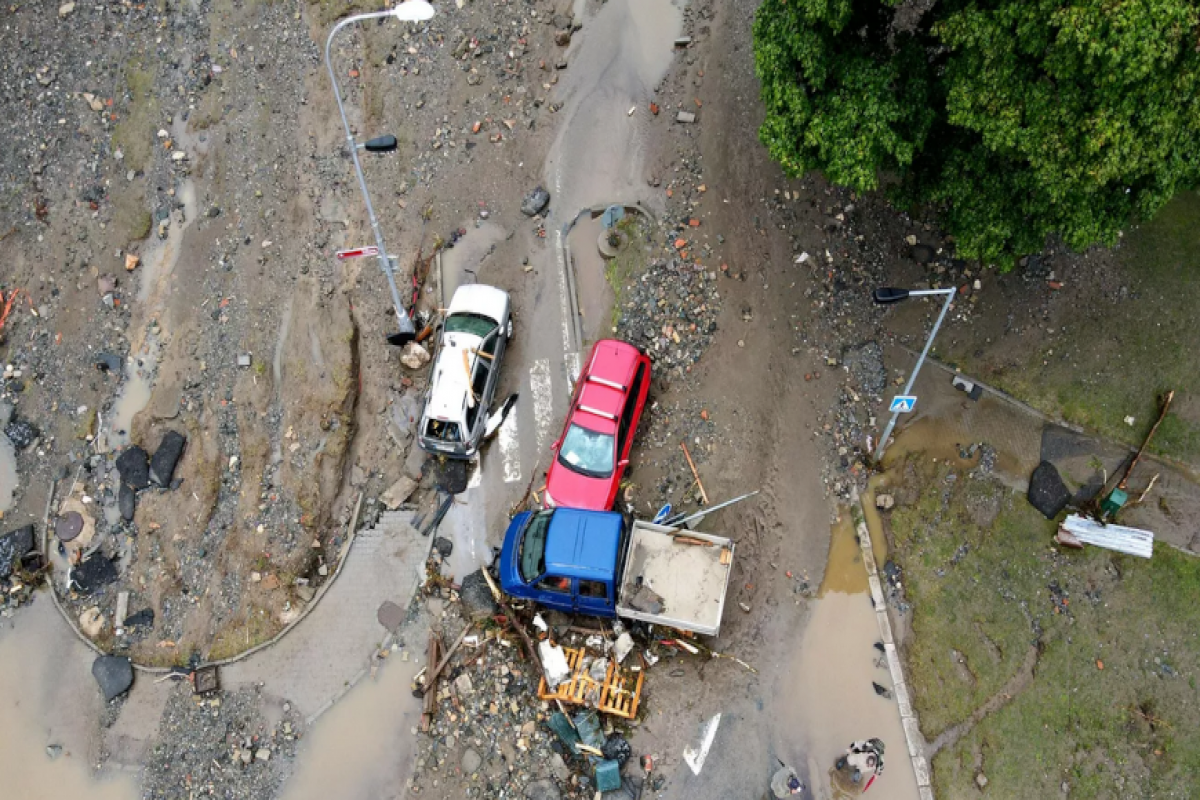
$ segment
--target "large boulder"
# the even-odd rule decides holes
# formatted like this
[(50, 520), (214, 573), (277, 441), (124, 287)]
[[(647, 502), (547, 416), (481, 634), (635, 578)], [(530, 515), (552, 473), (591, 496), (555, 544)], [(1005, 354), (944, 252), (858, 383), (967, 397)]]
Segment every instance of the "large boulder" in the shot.
[(471, 621), (481, 621), (492, 617), (499, 610), (481, 570), (477, 570), (466, 576), (462, 582), (460, 590), (460, 596), (462, 611)]
[(127, 691), (131, 686), (133, 679), (133, 672), (130, 660), (126, 657), (106, 655), (98, 657), (93, 663), (92, 673), (98, 684), (106, 702), (110, 701)]
[(147, 452), (139, 446), (132, 446), (125, 449), (117, 459), (116, 464), (122, 483), (135, 491), (139, 491), (148, 487), (150, 482), (149, 465), (149, 458)]
[(166, 433), (150, 461), (150, 480), (160, 487), (168, 488), (172, 481), (175, 468), (183, 452), (187, 440), (181, 433), (171, 430)]
[(1030, 503), (1048, 519), (1054, 519), (1066, 506), (1071, 499), (1071, 494), (1062, 480), (1056, 467), (1048, 461), (1041, 461), (1030, 477), (1027, 497)]
[(549, 204), (551, 197), (548, 191), (543, 187), (539, 185), (524, 198), (521, 208), (522, 213), (531, 217), (535, 216), (543, 212)]
[(30, 524), (0, 536), (0, 578), (5, 578), (9, 576), (22, 557), (34, 549), (34, 526)]

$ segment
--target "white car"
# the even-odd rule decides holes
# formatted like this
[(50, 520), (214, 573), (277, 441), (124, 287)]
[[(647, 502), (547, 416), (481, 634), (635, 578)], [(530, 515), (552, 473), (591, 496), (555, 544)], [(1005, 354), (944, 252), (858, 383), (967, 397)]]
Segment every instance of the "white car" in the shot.
[(512, 333), (511, 305), (509, 295), (500, 289), (480, 284), (468, 284), (459, 287), (452, 297), (433, 360), (428, 390), (418, 432), (419, 446), (427, 452), (459, 459), (470, 459), (475, 455), (482, 441), (497, 387), (502, 360)]

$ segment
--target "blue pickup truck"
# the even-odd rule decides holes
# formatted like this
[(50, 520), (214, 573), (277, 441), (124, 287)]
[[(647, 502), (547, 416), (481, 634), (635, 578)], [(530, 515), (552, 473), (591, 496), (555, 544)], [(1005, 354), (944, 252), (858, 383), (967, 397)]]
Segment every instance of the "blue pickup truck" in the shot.
[(622, 617), (709, 635), (718, 635), (732, 567), (734, 544), (727, 538), (640, 521), (628, 524), (620, 513), (559, 508), (524, 512), (515, 516), (506, 531), (499, 561), (499, 574), (502, 590), (514, 598), (532, 601), (551, 609), (602, 617)]

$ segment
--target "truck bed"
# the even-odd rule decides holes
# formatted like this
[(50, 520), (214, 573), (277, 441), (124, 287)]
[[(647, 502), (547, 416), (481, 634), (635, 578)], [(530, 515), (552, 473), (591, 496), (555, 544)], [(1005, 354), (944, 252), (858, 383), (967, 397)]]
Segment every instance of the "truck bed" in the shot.
[[(635, 520), (630, 534), (628, 554), (617, 599), (618, 616), (710, 635), (718, 635), (731, 573), (734, 543), (722, 537)], [(677, 541), (676, 536), (709, 543), (705, 545)], [(661, 610), (652, 610), (656, 602), (661, 602)], [(640, 590), (647, 586), (652, 594)]]

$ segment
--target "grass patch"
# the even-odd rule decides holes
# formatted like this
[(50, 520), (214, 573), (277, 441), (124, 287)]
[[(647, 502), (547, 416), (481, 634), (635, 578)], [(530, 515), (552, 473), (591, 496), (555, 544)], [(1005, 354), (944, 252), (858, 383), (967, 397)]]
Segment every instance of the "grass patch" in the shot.
[[(1157, 397), (1170, 388), (1176, 391), (1175, 406), (1150, 448), (1156, 453), (1200, 465), (1200, 349), (1197, 345), (1195, 321), (1200, 298), (1200, 192), (1186, 191), (1177, 196), (1153, 219), (1128, 234), (1125, 245), (1117, 253), (1120, 283), (1125, 289), (1118, 298), (1113, 290), (1091, 310), (1067, 318), (1068, 331), (1044, 343), (1026, 365), (987, 377), (1002, 388), (1050, 414), (1061, 413), (1064, 418), (1114, 440), (1136, 445), (1157, 416)], [(974, 358), (965, 352), (952, 354), (953, 359), (971, 372)], [(1133, 427), (1123, 422), (1126, 415), (1136, 418)]]
[[(976, 796), (976, 763), (989, 779), (987, 792), (999, 797), (1054, 797), (1066, 780), (1072, 798), (1174, 796), (1183, 787), (1200, 785), (1200, 606), (1193, 601), (1200, 589), (1200, 561), (1164, 546), (1149, 561), (1097, 549), (1060, 553), (1048, 543), (1054, 528), (1023, 500), (988, 477), (976, 477), (914, 456), (904, 466), (908, 498), (891, 516), (895, 551), (913, 609), (913, 639), (904, 652), (923, 731), (931, 741), (946, 728), (965, 720), (1017, 675), (1032, 646), (1042, 648), (1032, 680), (1007, 703), (933, 758), (935, 792), (944, 797)], [(979, 507), (1000, 507), (994, 523), (981, 527)]]
[(126, 183), (118, 186), (111, 194), (114, 209), (113, 222), (116, 231), (127, 241), (132, 242), (144, 239), (150, 234), (152, 226), (152, 215), (146, 207), (144, 193), (139, 183)]
[(145, 171), (153, 154), (155, 122), (158, 116), (158, 104), (154, 97), (154, 74), (140, 62), (131, 59), (125, 65), (125, 76), (129, 98), (129, 104), (122, 118), (115, 127), (113, 135), (114, 146), (123, 152), (125, 165), (136, 171)]
[(647, 226), (639, 213), (628, 214), (617, 223), (616, 227), (627, 242), (615, 258), (607, 260), (605, 266), (605, 278), (614, 294), (614, 299), (610, 324), (614, 329), (618, 326), (625, 288), (635, 275), (645, 268), (648, 260), (648, 246), (646, 242)]

